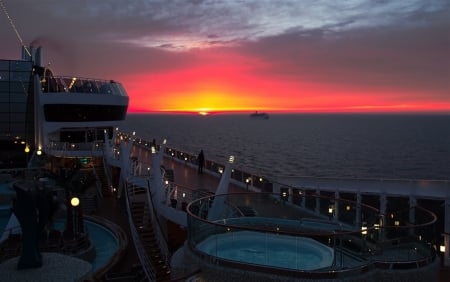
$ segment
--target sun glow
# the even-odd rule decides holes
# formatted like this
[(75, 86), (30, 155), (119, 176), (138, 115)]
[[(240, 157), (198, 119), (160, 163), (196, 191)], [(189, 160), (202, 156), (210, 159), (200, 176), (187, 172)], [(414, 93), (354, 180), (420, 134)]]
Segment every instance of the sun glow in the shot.
[(450, 112), (450, 102), (430, 98), (424, 102), (421, 98), (421, 92), (401, 89), (367, 88), (360, 85), (312, 82), (307, 80), (289, 79), (289, 76), (268, 76), (260, 72), (254, 72), (254, 69), (264, 69), (268, 66), (241, 57), (237, 58), (227, 55), (225, 60), (222, 56), (219, 63), (214, 65), (204, 65), (158, 73), (145, 73), (128, 75), (119, 79), (125, 82), (125, 87), (131, 98), (128, 112), (155, 112), (196, 114), (202, 116), (220, 113), (232, 113), (262, 111), (273, 113), (278, 112), (321, 113), (377, 113)]

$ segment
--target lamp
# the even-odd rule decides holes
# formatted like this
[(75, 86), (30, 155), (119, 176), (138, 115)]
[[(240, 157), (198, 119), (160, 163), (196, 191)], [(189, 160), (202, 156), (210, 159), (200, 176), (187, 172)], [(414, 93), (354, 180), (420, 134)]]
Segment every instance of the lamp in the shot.
[(79, 205), (80, 201), (78, 197), (73, 197), (70, 202), (73, 207), (77, 207)]
[(367, 235), (367, 227), (366, 226), (362, 226), (361, 229), (361, 234), (363, 235)]

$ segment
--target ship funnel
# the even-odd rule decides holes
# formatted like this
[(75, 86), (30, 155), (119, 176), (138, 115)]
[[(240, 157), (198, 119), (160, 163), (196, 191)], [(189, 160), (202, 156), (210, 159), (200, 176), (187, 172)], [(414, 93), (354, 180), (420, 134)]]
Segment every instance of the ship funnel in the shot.
[(32, 61), (35, 66), (38, 66), (43, 67), (43, 52), (42, 47), (34, 48), (36, 47), (29, 46), (31, 47), (26, 47), (24, 44), (22, 47), (22, 60), (27, 61)]
[(44, 67), (43, 62), (43, 51), (41, 46), (34, 50), (35, 52), (33, 60), (34, 61), (34, 65), (42, 67)]

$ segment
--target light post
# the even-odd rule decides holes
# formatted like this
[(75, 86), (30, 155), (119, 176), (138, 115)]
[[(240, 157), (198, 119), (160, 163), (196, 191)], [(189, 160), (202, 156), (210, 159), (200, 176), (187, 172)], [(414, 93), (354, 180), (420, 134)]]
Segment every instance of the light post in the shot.
[(77, 209), (80, 203), (80, 201), (78, 197), (74, 196), (74, 198), (73, 196), (70, 202), (73, 210), (72, 216), (73, 214), (73, 234), (74, 238), (76, 238), (78, 231), (78, 224), (77, 213)]

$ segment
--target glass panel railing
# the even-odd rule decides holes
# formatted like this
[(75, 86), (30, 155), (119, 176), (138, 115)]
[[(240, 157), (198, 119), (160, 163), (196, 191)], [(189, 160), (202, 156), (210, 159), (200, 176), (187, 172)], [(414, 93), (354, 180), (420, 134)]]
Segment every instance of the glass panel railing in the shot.
[[(188, 205), (188, 245), (202, 257), (214, 261), (220, 260), (225, 263), (239, 263), (241, 268), (258, 266), (295, 271), (328, 274), (350, 272), (358, 273), (365, 267), (416, 268), (434, 262), (436, 254), (424, 232), (431, 229), (436, 219), (434, 214), (419, 207), (395, 214), (401, 221), (391, 226), (389, 221), (384, 220), (384, 216), (379, 214), (379, 210), (370, 206), (342, 199), (330, 198), (327, 202), (323, 196), (313, 195), (304, 195), (315, 203), (328, 204), (333, 203), (333, 208), (339, 208), (338, 213), (334, 210), (323, 212), (316, 209), (285, 204), (275, 200), (279, 195), (264, 193), (237, 193), (224, 195), (216, 195), (195, 200)], [(211, 202), (218, 201), (220, 197), (224, 197), (221, 217), (212, 221), (207, 219)], [(402, 218), (407, 218), (411, 221), (403, 223)], [(310, 261), (316, 257), (318, 261)]]
[(44, 78), (41, 79), (42, 92), (46, 93), (69, 93), (104, 94), (120, 96), (128, 96), (125, 90), (121, 84), (113, 80), (103, 80), (87, 78), (68, 77), (56, 76)]

